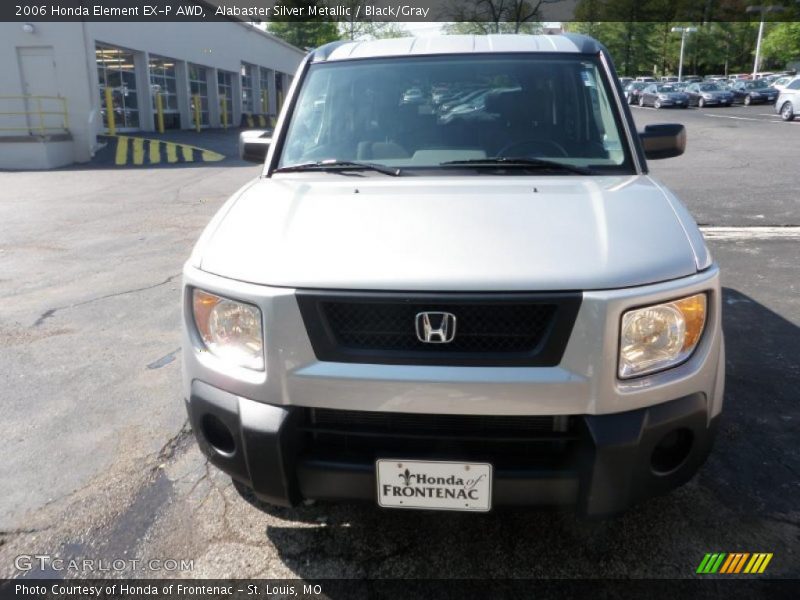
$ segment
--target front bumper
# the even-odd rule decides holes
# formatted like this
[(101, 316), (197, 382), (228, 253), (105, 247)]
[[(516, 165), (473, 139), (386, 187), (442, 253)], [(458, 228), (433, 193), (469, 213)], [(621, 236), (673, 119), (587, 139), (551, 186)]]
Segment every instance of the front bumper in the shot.
[[(485, 366), (477, 367), (331, 362), (316, 357), (301, 316), (295, 290), (236, 282), (187, 267), (185, 271), (183, 368), (186, 405), (199, 442), (212, 463), (255, 491), (259, 497), (274, 504), (291, 505), (305, 499), (376, 499), (374, 459), (392, 458), (488, 462), (494, 465), (493, 505), (574, 505), (584, 514), (600, 515), (618, 512), (640, 499), (666, 491), (688, 480), (706, 458), (723, 401), (725, 360), (721, 326), (721, 298), (717, 266), (685, 278), (632, 288), (585, 291), (563, 358), (557, 366)], [(422, 445), (418, 436), (404, 440), (367, 430), (353, 453), (347, 433), (332, 448), (309, 438), (309, 411), (330, 411), (341, 415), (360, 413), (401, 418), (407, 415), (506, 419), (512, 426), (520, 419), (549, 418), (571, 424), (550, 439), (492, 440), (483, 447), (468, 436), (440, 447), (434, 435)], [(630, 381), (616, 378), (620, 319), (625, 310), (703, 292), (709, 297), (706, 329), (693, 355), (684, 364)], [(191, 290), (193, 286), (259, 305), (264, 319), (266, 371), (232, 370), (201, 347), (191, 321)], [(681, 430), (692, 439), (689, 451), (669, 472), (653, 472), (653, 450), (669, 432)]]
[(674, 106), (677, 107), (688, 106), (688, 100), (671, 100), (673, 99), (664, 100), (660, 99), (655, 102), (659, 102), (662, 107), (670, 107)]
[[(193, 382), (187, 408), (200, 447), (213, 464), (253, 490), (257, 497), (274, 505), (291, 506), (305, 499), (376, 501), (375, 459), (382, 458), (479, 461), (494, 464), (492, 506), (536, 505), (541, 506), (575, 506), (579, 513), (595, 516), (618, 513), (641, 499), (667, 492), (689, 480), (705, 460), (713, 443), (717, 419), (709, 417), (708, 397), (700, 392), (654, 406), (611, 415), (584, 415), (572, 417), (569, 430), (543, 438), (532, 433), (530, 442), (549, 449), (537, 454), (498, 454), (501, 442), (476, 444), (467, 435), (436, 450), (419, 451), (421, 436), (392, 440), (393, 434), (380, 436), (376, 433), (372, 445), (361, 443), (371, 433), (361, 428), (347, 449), (347, 442), (333, 447), (321, 441), (327, 430), (309, 428), (306, 408), (273, 406), (239, 397), (201, 382)], [(685, 443), (665, 463), (662, 440), (678, 430)], [(389, 441), (402, 443), (403, 450)]]
[(704, 104), (708, 106), (715, 105), (726, 106), (732, 104), (733, 100), (730, 98), (703, 98)]

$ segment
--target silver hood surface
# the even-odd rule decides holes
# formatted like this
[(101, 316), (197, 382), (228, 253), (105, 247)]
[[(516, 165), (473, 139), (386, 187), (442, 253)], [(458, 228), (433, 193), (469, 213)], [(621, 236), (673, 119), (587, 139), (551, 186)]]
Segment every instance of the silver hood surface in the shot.
[(286, 175), (258, 180), (238, 193), (209, 225), (195, 248), (191, 262), (206, 272), (251, 283), (298, 288), (448, 291), (489, 291), (585, 290), (629, 287), (694, 275), (705, 249), (700, 233), (683, 207), (648, 176), (529, 176), (388, 177), (367, 172), (349, 175), (326, 173)]

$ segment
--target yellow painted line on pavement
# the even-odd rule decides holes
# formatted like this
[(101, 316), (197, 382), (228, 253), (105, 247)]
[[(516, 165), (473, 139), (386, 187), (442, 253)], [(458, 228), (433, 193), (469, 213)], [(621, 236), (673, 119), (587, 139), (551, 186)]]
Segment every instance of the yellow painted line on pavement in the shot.
[[(156, 139), (119, 135), (121, 136), (112, 136), (116, 141), (114, 161), (117, 166), (134, 165), (155, 165), (164, 162), (172, 163), (201, 161), (206, 162), (218, 162), (227, 158), (223, 154), (207, 149), (185, 144)], [(162, 147), (164, 151), (164, 159), (162, 159)]]
[(151, 164), (156, 164), (160, 162), (160, 148), (161, 142), (157, 140), (151, 140), (148, 140), (149, 144), (149, 160)]
[(208, 150), (204, 150), (201, 152), (202, 160), (205, 162), (214, 162), (222, 160), (225, 158), (224, 155)]
[(144, 138), (132, 138), (133, 142), (133, 164), (138, 165), (142, 165), (144, 162)]
[(116, 165), (123, 165), (127, 163), (128, 153), (128, 138), (124, 136), (119, 136), (117, 139), (115, 162)]
[(166, 154), (168, 163), (174, 163), (178, 161), (177, 152), (177, 148), (176, 144), (170, 142), (166, 142)]

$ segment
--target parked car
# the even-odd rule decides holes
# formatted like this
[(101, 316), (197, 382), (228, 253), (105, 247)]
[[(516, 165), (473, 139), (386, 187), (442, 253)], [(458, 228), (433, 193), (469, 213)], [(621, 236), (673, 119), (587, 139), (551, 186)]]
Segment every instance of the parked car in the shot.
[(625, 89), (625, 97), (628, 103), (629, 104), (633, 104), (638, 102), (639, 95), (643, 89), (649, 85), (648, 83), (644, 82), (631, 82)]
[(651, 76), (638, 76), (640, 77), (636, 77), (635, 81), (639, 82), (643, 82), (647, 83), (656, 82), (655, 78)]
[(674, 107), (688, 108), (689, 98), (687, 94), (676, 89), (672, 84), (650, 84), (641, 91), (637, 100), (639, 107), (652, 106), (658, 109), (665, 107)]
[(703, 82), (689, 84), (685, 91), (689, 98), (689, 104), (693, 106), (703, 107), (716, 105), (721, 106), (730, 106), (733, 102), (733, 93), (712, 82)]
[(748, 105), (759, 103), (773, 103), (777, 100), (778, 91), (774, 88), (768, 86), (758, 80), (737, 80), (732, 85), (731, 90), (734, 96), (734, 102), (741, 103)]
[(680, 81), (678, 80), (680, 79), (676, 76), (662, 76), (660, 79), (661, 82), (666, 83), (672, 83)]
[(781, 76), (773, 80), (770, 84), (769, 82), (769, 86), (779, 91), (785, 88), (787, 84), (791, 82), (795, 78), (792, 76)]
[(634, 79), (630, 77), (620, 77), (619, 79), (621, 87), (624, 89), (632, 82), (634, 81)]
[[(203, 233), (183, 270), (183, 383), (193, 433), (210, 463), (233, 476), (237, 490), (268, 503), (289, 506), (311, 499), (368, 500), (384, 508), (484, 512), (503, 505), (569, 505), (589, 515), (607, 515), (688, 482), (709, 454), (723, 404), (724, 364), (719, 272), (690, 213), (664, 185), (650, 178), (647, 161), (682, 154), (686, 139), (683, 125), (649, 125), (639, 134), (630, 113), (616, 94), (611, 56), (599, 42), (583, 36), (506, 36), (496, 45), (479, 36), (450, 36), (436, 44), (447, 53), (427, 55), (429, 46), (402, 39), (334, 43), (315, 49), (300, 65), (260, 175), (234, 194)], [(461, 127), (436, 123), (436, 115), (399, 106), (402, 93), (418, 81), (425, 90), (443, 82), (501, 82), (507, 88), (491, 111), (495, 118)], [(309, 131), (307, 113), (321, 88), (328, 94), (321, 125)]]
[(800, 77), (796, 77), (781, 90), (775, 104), (775, 109), (784, 121), (792, 121), (800, 112)]
[(683, 82), (685, 82), (689, 83), (702, 81), (703, 79), (702, 77), (695, 75), (691, 75), (687, 76), (684, 76), (682, 79)]

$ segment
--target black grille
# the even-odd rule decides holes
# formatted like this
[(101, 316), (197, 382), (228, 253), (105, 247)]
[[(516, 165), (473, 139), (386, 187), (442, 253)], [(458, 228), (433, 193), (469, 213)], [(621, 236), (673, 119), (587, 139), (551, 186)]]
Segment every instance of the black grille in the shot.
[(421, 436), (431, 433), (456, 436), (485, 437), (530, 437), (531, 435), (552, 433), (556, 428), (554, 416), (495, 416), (399, 413), (319, 409), (307, 409), (307, 423), (315, 428), (329, 430), (334, 429), (349, 432), (357, 432), (365, 430), (378, 434)]
[(302, 445), (304, 454), (315, 458), (372, 463), (375, 459), (396, 456), (410, 458), (468, 460), (486, 460), (506, 466), (518, 464), (530, 465), (539, 462), (563, 461), (576, 448), (580, 435), (576, 417), (524, 416), (444, 415), (355, 411), (307, 408), (298, 429), (303, 435)]
[[(574, 322), (581, 299), (580, 293), (532, 294), (428, 294), (352, 293), (336, 294), (302, 291), (297, 293), (299, 305), (316, 355), (322, 360), (387, 364), (405, 364), (554, 366), (559, 363)], [(426, 343), (417, 339), (416, 316), (422, 312), (447, 312), (456, 317), (455, 337), (450, 343)]]
[(339, 344), (348, 348), (366, 350), (441, 352), (443, 348), (439, 344), (423, 343), (417, 338), (415, 324), (416, 314), (426, 311), (448, 312), (456, 315), (456, 337), (445, 349), (450, 352), (530, 352), (537, 346), (552, 321), (556, 307), (551, 304), (503, 304), (499, 305), (447, 304), (420, 305), (373, 303), (323, 302), (322, 310)]

